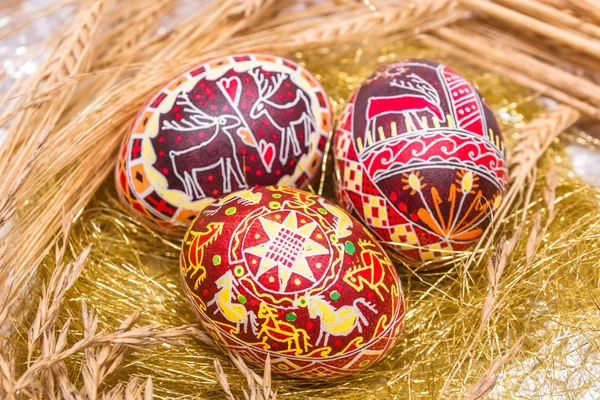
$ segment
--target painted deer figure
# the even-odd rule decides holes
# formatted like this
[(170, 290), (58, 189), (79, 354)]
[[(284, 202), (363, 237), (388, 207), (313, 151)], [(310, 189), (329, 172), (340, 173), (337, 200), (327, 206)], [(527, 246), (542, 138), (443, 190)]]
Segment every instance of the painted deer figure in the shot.
[(283, 104), (279, 104), (274, 100), (274, 96), (278, 92), (286, 78), (286, 74), (276, 73), (267, 78), (259, 69), (254, 69), (248, 72), (254, 79), (257, 86), (259, 95), (257, 100), (250, 110), (250, 118), (257, 119), (264, 115), (275, 128), (280, 132), (281, 142), (279, 153), (279, 159), (283, 165), (287, 162), (290, 149), (295, 156), (299, 156), (302, 152), (296, 129), (300, 126), (304, 127), (304, 147), (308, 147), (310, 143), (310, 138), (316, 129), (315, 117), (312, 111), (310, 101), (305, 93), (299, 87), (291, 100)]
[(190, 231), (184, 240), (189, 247), (187, 268), (184, 267), (184, 276), (188, 278), (188, 274), (191, 270), (192, 272), (189, 277), (191, 279), (196, 278), (194, 289), (197, 290), (199, 285), (206, 278), (206, 266), (203, 265), (204, 261), (204, 254), (207, 246), (213, 243), (222, 232), (224, 224), (223, 222), (210, 222), (206, 227), (206, 231)]
[(368, 326), (368, 322), (358, 304), (362, 305), (373, 313), (377, 312), (373, 304), (367, 301), (363, 298), (356, 299), (351, 306), (347, 305), (336, 309), (330, 303), (321, 296), (308, 297), (307, 307), (311, 318), (320, 317), (320, 333), (315, 344), (318, 345), (323, 339), (323, 345), (327, 346), (330, 335), (339, 336), (349, 335), (356, 328), (362, 334), (362, 326)]
[(358, 244), (361, 249), (360, 257), (362, 262), (358, 265), (352, 267), (344, 273), (343, 281), (359, 292), (366, 286), (373, 290), (383, 302), (384, 298), (379, 289), (389, 292), (389, 290), (384, 283), (385, 269), (390, 268), (390, 264), (383, 253), (378, 251), (376, 247), (372, 242), (364, 240), (359, 240)]
[[(378, 116), (389, 114), (402, 114), (406, 120), (406, 124), (414, 131), (423, 129), (428, 127), (417, 115), (418, 112), (428, 112), (433, 117), (440, 121), (445, 121), (445, 117), (441, 108), (439, 94), (431, 84), (416, 74), (410, 74), (403, 78), (396, 78), (390, 84), (390, 86), (402, 89), (406, 93), (401, 95), (395, 96), (373, 97), (369, 98), (366, 112), (366, 116), (369, 127), (365, 133), (365, 143), (375, 143), (377, 128), (376, 120)], [(370, 134), (370, 138), (366, 137)]]
[[(247, 186), (237, 155), (236, 146), (232, 132), (242, 124), (238, 116), (230, 115), (210, 116), (201, 110), (190, 101), (188, 93), (182, 93), (177, 97), (176, 104), (183, 107), (183, 111), (190, 114), (189, 118), (184, 118), (178, 121), (163, 121), (163, 129), (169, 129), (181, 132), (197, 132), (205, 128), (211, 132), (206, 140), (198, 145), (182, 150), (171, 150), (169, 154), (175, 175), (183, 184), (185, 192), (191, 199), (198, 200), (206, 197), (198, 175), (215, 168), (220, 168), (223, 182), (222, 193), (228, 193), (234, 190), (246, 188)], [(224, 135), (229, 144), (219, 147), (219, 152), (203, 152), (200, 158), (199, 153), (203, 148), (208, 146), (220, 136)], [(232, 178), (235, 182), (236, 187), (232, 189)]]
[(256, 315), (251, 311), (247, 311), (245, 305), (233, 301), (237, 299), (234, 293), (234, 286), (236, 282), (231, 271), (227, 271), (224, 275), (217, 279), (216, 283), (219, 290), (211, 301), (207, 303), (207, 307), (216, 304), (215, 313), (219, 312), (229, 321), (235, 324), (234, 332), (239, 334), (239, 328), (241, 324), (245, 332), (247, 332), (247, 326), (250, 325), (252, 331), (256, 336)]
[(263, 344), (270, 338), (275, 341), (287, 344), (288, 350), (296, 355), (300, 355), (307, 352), (310, 345), (308, 342), (309, 337), (307, 332), (303, 329), (297, 328), (292, 324), (279, 320), (277, 309), (268, 305), (264, 302), (261, 302), (259, 307), (258, 318), (265, 320), (260, 330), (257, 335), (257, 339), (263, 336)]

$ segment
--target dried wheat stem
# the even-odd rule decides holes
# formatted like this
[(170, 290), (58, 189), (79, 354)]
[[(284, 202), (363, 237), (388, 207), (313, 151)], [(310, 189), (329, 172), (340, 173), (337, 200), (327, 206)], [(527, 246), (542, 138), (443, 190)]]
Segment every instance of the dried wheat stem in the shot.
[[(81, 392), (88, 400), (95, 400), (98, 395), (98, 390), (100, 385), (108, 375), (120, 367), (125, 358), (130, 354), (132, 348), (117, 344), (108, 343), (96, 348), (89, 348), (85, 350), (85, 354), (84, 363), (82, 367), (82, 375), (84, 383)], [(83, 314), (84, 328), (84, 336), (89, 338), (96, 334), (97, 326), (97, 318), (92, 313), (88, 314), (84, 304)], [(131, 330), (138, 318), (135, 315), (123, 321), (119, 329), (123, 331)], [(144, 388), (139, 387), (140, 390)]]
[[(0, 200), (0, 227), (14, 214), (16, 208), (28, 198), (27, 191), (21, 195), (21, 188), (32, 170), (31, 163), (36, 159), (39, 148), (57, 122), (72, 92), (68, 90), (56, 94), (52, 102), (43, 104), (40, 108), (26, 111), (17, 115), (7, 135), (7, 141), (0, 149), (0, 170), (6, 179), (0, 182), (0, 192), (4, 194)], [(92, 39), (100, 23), (100, 17), (105, 4), (109, 0), (97, 0), (89, 9), (85, 10), (73, 28), (77, 34), (59, 42), (49, 62), (42, 70), (34, 87), (30, 88), (32, 93), (43, 84), (49, 85), (80, 72), (82, 65), (87, 64), (86, 59), (92, 47)], [(32, 132), (24, 133), (29, 126), (33, 126)], [(26, 140), (26, 145), (18, 146), (22, 140)], [(22, 168), (13, 168), (19, 164)]]
[[(508, 56), (506, 50), (497, 45), (493, 40), (489, 40), (480, 36), (476, 37), (465, 33), (462, 29), (454, 28), (442, 28), (435, 31), (437, 36), (474, 53), (509, 67), (524, 74), (542, 79), (549, 84), (561, 90), (591, 102), (596, 106), (600, 105), (600, 86), (582, 78), (514, 50)], [(487, 50), (483, 53), (480, 51), (483, 47)]]
[(455, 0), (419, 0), (411, 3), (410, 7), (399, 7), (395, 4), (385, 3), (374, 12), (362, 10), (353, 11), (348, 15), (333, 22), (328, 17), (323, 17), (323, 23), (313, 24), (314, 28), (305, 29), (289, 39), (291, 43), (321, 43), (326, 42), (332, 38), (342, 38), (346, 40), (354, 38), (360, 38), (366, 33), (377, 29), (384, 34), (396, 33), (404, 29), (408, 22), (419, 21), (436, 14), (451, 10), (455, 4)]
[(523, 32), (507, 32), (506, 27), (491, 27), (483, 21), (474, 20), (461, 23), (461, 27), (468, 31), (475, 36), (483, 36), (503, 46), (508, 52), (510, 47), (516, 49), (521, 52), (537, 58), (551, 65), (557, 66), (577, 76), (589, 76), (594, 79), (595, 84), (600, 81), (600, 60), (594, 58), (578, 52), (569, 47), (561, 45), (557, 46), (551, 44), (544, 38), (540, 38), (533, 33)]
[[(42, 297), (38, 306), (38, 310), (29, 330), (28, 342), (29, 346), (28, 353), (28, 359), (29, 361), (35, 348), (34, 343), (45, 333), (48, 328), (54, 325), (59, 315), (67, 291), (76, 282), (84, 267), (90, 251), (89, 245), (82, 252), (75, 261), (67, 264), (62, 264), (62, 253), (57, 261), (57, 267), (53, 272), (47, 287), (44, 285), (42, 292)], [(64, 236), (68, 235), (68, 230)], [(0, 321), (1, 326), (4, 321)], [(63, 248), (67, 245), (64, 243)]]
[(518, 130), (515, 135), (515, 145), (510, 151), (509, 156), (511, 185), (503, 200), (502, 204), (498, 210), (495, 224), (490, 224), (477, 244), (466, 263), (464, 274), (469, 270), (470, 266), (479, 264), (485, 257), (486, 251), (491, 247), (494, 237), (501, 228), (504, 220), (522, 192), (526, 182), (537, 162), (558, 134), (567, 129), (579, 119), (579, 113), (570, 107), (564, 106), (559, 106), (543, 114), (530, 123)]
[(173, 5), (172, 0), (157, 0), (148, 4), (144, 4), (144, 8), (129, 18), (125, 18), (117, 25), (104, 37), (100, 48), (98, 48), (98, 56), (93, 62), (92, 70), (96, 70), (108, 67), (117, 63), (121, 64), (124, 59), (132, 58), (135, 54), (132, 50), (136, 44), (148, 37), (152, 34), (160, 17), (166, 13)]
[[(276, 400), (276, 391), (272, 392), (271, 366), (270, 355), (266, 357), (263, 376), (261, 377), (248, 367), (240, 356), (236, 354), (235, 355), (229, 354), (229, 357), (240, 373), (246, 378), (247, 388), (241, 388), (246, 399), (267, 400)], [(226, 375), (218, 359), (214, 359), (214, 363), (216, 372), (217, 380), (221, 386), (226, 395), (228, 400), (235, 400), (229, 383)]]
[(217, 380), (221, 386), (226, 395), (228, 400), (236, 400), (232, 393), (230, 386), (225, 373), (223, 370), (219, 360), (215, 357), (214, 363)]
[(494, 360), (493, 362), (479, 379), (466, 394), (464, 398), (466, 400), (476, 400), (485, 398), (489, 394), (496, 384), (497, 374), (498, 370), (504, 366), (509, 361), (520, 351), (523, 343), (523, 337), (503, 355)]
[(487, 0), (459, 0), (462, 4), (484, 12), (508, 23), (514, 26), (518, 26), (528, 30), (531, 30), (541, 35), (551, 38), (600, 59), (600, 42), (574, 32), (556, 27), (550, 24), (520, 13), (511, 9), (503, 7)]
[(517, 0), (495, 0), (495, 1), (513, 9), (526, 13), (539, 19), (543, 20), (547, 23), (555, 25), (562, 25), (578, 32), (589, 35), (596, 39), (600, 39), (600, 27), (552, 7), (544, 4), (536, 0), (529, 0), (525, 2)]
[[(5, 321), (11, 308), (19, 298), (27, 283), (34, 275), (37, 267), (42, 261), (49, 250), (53, 247), (52, 242), (55, 238), (55, 231), (51, 229), (39, 229), (39, 224), (42, 219), (45, 226), (60, 226), (63, 213), (68, 210), (67, 218), (72, 218), (81, 208), (105, 179), (105, 173), (100, 173), (86, 165), (80, 165), (70, 171), (43, 194), (30, 212), (20, 217), (20, 223), (14, 226), (6, 240), (7, 244), (20, 243), (25, 237), (32, 241), (28, 252), (14, 251), (20, 247), (8, 247), (0, 248), (0, 284), (4, 289), (0, 294), (0, 321)], [(99, 148), (93, 155), (99, 157), (104, 157), (101, 170), (108, 170), (113, 165), (112, 154), (106, 151), (111, 149)], [(77, 188), (75, 192), (68, 189)], [(56, 203), (55, 198), (62, 200)]]
[(534, 216), (534, 218), (529, 239), (526, 245), (526, 270), (530, 267), (535, 256), (547, 231), (555, 216), (555, 209), (556, 189), (559, 183), (559, 178), (555, 168), (551, 168), (546, 176), (546, 184), (542, 196), (547, 209), (547, 217), (546, 222), (542, 227), (541, 218), (542, 220), (541, 212), (537, 212)]
[(228, 15), (231, 17), (237, 17), (242, 16), (247, 18), (255, 14), (269, 2), (269, 0), (234, 0), (228, 6)]
[(567, 0), (569, 3), (569, 5), (578, 11), (580, 15), (584, 16), (597, 22), (600, 22), (600, 4), (595, 0)]
[(150, 400), (154, 398), (154, 392), (152, 378), (148, 377), (146, 381), (142, 383), (138, 383), (138, 378), (134, 377), (130, 379), (125, 387), (120, 383), (113, 388), (102, 393), (100, 399), (105, 400)]
[(438, 48), (460, 57), (481, 68), (500, 74), (509, 78), (522, 85), (526, 86), (560, 102), (570, 106), (587, 115), (600, 120), (600, 109), (567, 94), (563, 92), (522, 73), (518, 72), (494, 62), (487, 61), (479, 55), (462, 49), (432, 36), (427, 35), (420, 37), (422, 41), (430, 46)]
[(490, 258), (487, 269), (488, 285), (488, 293), (482, 307), (482, 318), (478, 329), (471, 339), (469, 345), (463, 354), (463, 356), (453, 367), (440, 392), (438, 398), (443, 399), (446, 391), (454, 378), (471, 353), (497, 307), (497, 300), (500, 281), (503, 274), (509, 258), (517, 245), (522, 235), (524, 227), (524, 222), (517, 229), (509, 240), (501, 239), (495, 255)]
[[(69, 348), (65, 349), (67, 342), (66, 340), (70, 325), (69, 321), (63, 326), (56, 342), (47, 342), (52, 344), (47, 351), (42, 351), (42, 355), (31, 363), (25, 372), (14, 382), (9, 387), (8, 393), (13, 394), (27, 387), (35, 381), (36, 377), (67, 359), (82, 351), (107, 344), (120, 345), (137, 348), (150, 346), (163, 343), (176, 344), (181, 344), (183, 340), (188, 338), (192, 335), (197, 336), (196, 328), (189, 326), (184, 326), (159, 330), (162, 326), (156, 325), (150, 325), (135, 329), (130, 329), (139, 319), (139, 313), (134, 313), (125, 320), (121, 328), (107, 333), (102, 332), (96, 333), (97, 319), (93, 314), (89, 314), (84, 306), (83, 317), (90, 334), (86, 336)], [(209, 340), (204, 332), (200, 340)]]
[[(308, 22), (312, 19), (327, 16), (334, 19), (338, 15), (345, 15), (358, 9), (364, 10), (364, 4), (357, 1), (352, 1), (344, 4), (337, 4), (328, 2), (318, 3), (304, 9), (291, 13), (278, 13), (270, 21), (265, 21), (259, 25), (253, 27), (248, 31), (254, 33), (273, 29), (277, 29), (283, 26), (293, 24), (297, 26), (299, 21), (304, 21)], [(310, 24), (306, 24), (306, 27), (310, 27)]]

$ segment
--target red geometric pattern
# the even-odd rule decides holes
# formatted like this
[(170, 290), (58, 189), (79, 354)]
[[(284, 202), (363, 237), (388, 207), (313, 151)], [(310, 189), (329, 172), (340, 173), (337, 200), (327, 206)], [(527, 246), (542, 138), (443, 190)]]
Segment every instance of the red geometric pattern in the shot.
[(320, 197), (297, 189), (281, 187), (258, 187), (231, 194), (206, 207), (191, 227), (184, 240), (181, 261), (183, 287), (190, 305), (211, 336), (223, 347), (239, 354), (252, 364), (263, 365), (268, 354), (274, 370), (296, 376), (310, 378), (336, 377), (360, 371), (383, 357), (393, 346), (400, 334), (404, 319), (404, 303), (400, 282), (391, 262), (377, 242), (365, 228), (342, 209)]
[(407, 60), (386, 66), (375, 72), (353, 95), (342, 112), (334, 139), (336, 175), (339, 179), (338, 195), (345, 208), (354, 212), (381, 240), (387, 242), (391, 254), (408, 263), (415, 264), (437, 260), (468, 248), (477, 241), (491, 220), (491, 216), (500, 203), (507, 184), (504, 142), (493, 113), (470, 82), (446, 66), (426, 60)]

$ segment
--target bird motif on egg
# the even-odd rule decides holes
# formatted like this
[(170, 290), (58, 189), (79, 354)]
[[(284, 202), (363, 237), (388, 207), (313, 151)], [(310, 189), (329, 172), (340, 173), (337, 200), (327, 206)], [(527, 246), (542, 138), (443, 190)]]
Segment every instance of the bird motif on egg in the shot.
[(437, 263), (475, 244), (489, 225), (507, 187), (507, 171), (503, 138), (492, 110), (470, 82), (447, 66), (427, 60), (411, 59), (384, 66), (367, 79), (354, 93), (342, 111), (334, 138), (337, 191), (340, 200), (347, 210), (354, 212), (386, 246), (391, 255), (409, 264)]
[(304, 68), (284, 58), (259, 54), (238, 54), (209, 61), (173, 79), (148, 101), (133, 123), (123, 143), (115, 173), (117, 191), (122, 201), (130, 211), (148, 225), (160, 231), (182, 235), (195, 216), (217, 197), (252, 186), (276, 184), (303, 188), (314, 179), (319, 171), (331, 119), (331, 111), (327, 96), (318, 81)]
[(319, 196), (293, 188), (268, 186), (242, 190), (220, 198), (201, 212), (185, 236), (181, 254), (181, 273), (184, 292), (191, 307), (215, 342), (229, 351), (236, 353), (252, 364), (263, 367), (268, 354), (274, 371), (304, 378), (327, 378), (347, 375), (368, 368), (387, 354), (397, 341), (404, 323), (404, 301), (400, 282), (391, 261), (369, 231), (341, 208)]

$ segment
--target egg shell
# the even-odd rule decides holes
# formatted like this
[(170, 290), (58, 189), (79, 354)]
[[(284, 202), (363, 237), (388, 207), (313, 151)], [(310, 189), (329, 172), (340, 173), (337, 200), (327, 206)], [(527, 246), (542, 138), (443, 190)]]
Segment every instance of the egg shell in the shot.
[(209, 61), (177, 77), (167, 84), (145, 105), (132, 125), (122, 145), (115, 173), (117, 190), (122, 201), (133, 214), (156, 230), (183, 236), (185, 230), (201, 210), (221, 195), (252, 186), (277, 184), (294, 187), (303, 187), (313, 180), (319, 171), (332, 116), (329, 101), (321, 85), (307, 70), (288, 60), (276, 56), (257, 54), (237, 54)]
[(409, 264), (438, 263), (474, 245), (490, 223), (493, 214), (500, 204), (507, 185), (507, 172), (504, 140), (492, 110), (470, 82), (448, 67), (437, 62), (413, 59), (390, 64), (379, 69), (356, 90), (342, 111), (334, 138), (337, 189), (340, 200), (348, 211), (353, 211), (387, 246), (390, 254)]
[(306, 378), (327, 378), (350, 374), (371, 366), (391, 349), (400, 334), (404, 320), (404, 301), (400, 282), (391, 261), (369, 231), (341, 208), (319, 196), (296, 189), (270, 186), (240, 191), (224, 197), (203, 210), (184, 238), (181, 256), (182, 283), (188, 302), (215, 342), (228, 350), (239, 354), (250, 363), (263, 367), (269, 353), (273, 371)]

